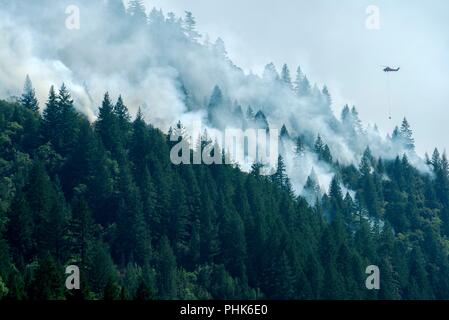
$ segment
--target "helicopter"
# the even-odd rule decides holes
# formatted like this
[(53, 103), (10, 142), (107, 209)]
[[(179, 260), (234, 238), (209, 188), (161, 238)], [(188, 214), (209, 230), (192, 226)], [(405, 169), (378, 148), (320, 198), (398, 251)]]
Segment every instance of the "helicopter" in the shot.
[[(389, 84), (390, 80), (389, 81), (390, 76), (387, 76), (387, 88), (388, 100), (389, 116), (389, 120), (393, 119), (392, 118), (391, 113), (391, 103), (390, 82)], [(394, 68), (387, 66), (380, 66), (384, 68), (383, 71), (388, 74), (388, 73), (393, 72), (398, 72), (400, 69), (400, 67)]]
[(398, 72), (400, 69), (400, 67), (399, 67), (395, 69), (388, 66), (383, 66), (386, 67), (382, 70), (385, 72)]

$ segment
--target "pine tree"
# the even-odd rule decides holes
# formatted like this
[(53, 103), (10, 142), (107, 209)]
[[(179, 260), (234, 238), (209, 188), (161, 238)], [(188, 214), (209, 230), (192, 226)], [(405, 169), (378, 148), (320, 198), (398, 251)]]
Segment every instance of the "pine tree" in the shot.
[[(114, 107), (111, 101), (108, 93), (106, 93), (103, 100), (102, 105), (99, 109), (99, 115), (97, 120), (95, 124), (95, 128), (102, 142), (106, 149), (117, 155), (119, 148), (119, 136), (117, 124), (118, 121), (114, 112)], [(123, 103), (119, 107), (121, 112), (126, 112), (123, 109)]]
[(94, 240), (95, 234), (95, 227), (91, 212), (87, 202), (82, 194), (77, 194), (72, 203), (72, 216), (69, 223), (70, 237), (70, 247), (75, 259), (78, 260), (83, 268), (86, 266), (88, 249)]
[(437, 148), (435, 148), (433, 154), (432, 153), (432, 158), (430, 162), (433, 167), (435, 172), (439, 170), (441, 165), (440, 154)]
[(340, 117), (342, 122), (345, 123), (349, 121), (350, 121), (350, 119), (351, 113), (348, 105), (346, 104), (343, 108), (341, 112), (341, 116)]
[(218, 86), (215, 86), (211, 95), (207, 110), (208, 112), (208, 119), (210, 123), (216, 126), (219, 125), (221, 117), (223, 111), (222, 110), (224, 102), (223, 94), (221, 90)]
[(295, 155), (299, 157), (304, 155), (305, 149), (305, 145), (302, 138), (299, 136), (295, 138)]
[(130, 117), (129, 112), (127, 107), (124, 103), (121, 95), (120, 95), (113, 109), (113, 114), (115, 115), (117, 122), (118, 129), (120, 133), (123, 145), (127, 140), (127, 136), (130, 130)]
[(175, 253), (178, 258), (184, 259), (188, 254), (188, 247), (191, 234), (190, 233), (191, 212), (189, 210), (186, 194), (187, 193), (181, 181), (176, 181), (175, 184), (179, 186), (172, 204), (171, 215), (170, 213), (169, 233), (174, 244)]
[(13, 269), (13, 267), (10, 255), (10, 248), (5, 238), (1, 234), (0, 239), (0, 277), (2, 276), (6, 277), (11, 274), (11, 269)]
[(131, 0), (129, 3), (128, 10), (128, 14), (131, 18), (131, 21), (137, 26), (145, 25), (147, 22), (147, 16), (145, 10), (146, 10), (142, 0)]
[(148, 160), (149, 149), (150, 139), (147, 127), (145, 122), (140, 107), (139, 109), (137, 115), (132, 125), (132, 134), (129, 151), (130, 153), (130, 158), (134, 164), (135, 168), (135, 176), (138, 177), (144, 169)]
[(292, 81), (291, 78), (289, 69), (287, 65), (288, 64), (284, 64), (281, 73), (281, 79), (288, 89), (293, 89)]
[(442, 229), (443, 234), (449, 235), (449, 165), (445, 151), (440, 159), (438, 159), (438, 150), (434, 154), (434, 161), (437, 163), (433, 166), (435, 167), (436, 181), (435, 181), (437, 197), (442, 205), (441, 211)]
[(338, 249), (336, 243), (335, 238), (329, 225), (324, 231), (320, 244), (319, 253), (320, 251), (320, 264), (323, 266), (324, 272), (323, 289), (319, 296), (325, 299), (338, 299), (343, 296), (342, 291), (344, 288), (341, 278), (337, 270), (337, 265), (336, 261)]
[(290, 139), (290, 135), (285, 125), (285, 123), (281, 128), (280, 132), (280, 136), (281, 140), (286, 139)]
[(357, 110), (355, 106), (354, 105), (351, 109), (351, 118), (353, 126), (356, 132), (356, 133), (361, 134), (364, 132), (361, 120), (359, 119), (359, 115)]
[(35, 91), (32, 85), (32, 83), (29, 76), (27, 74), (26, 78), (22, 95), (20, 99), (21, 104), (26, 108), (34, 112), (38, 112), (39, 110), (39, 104), (35, 95)]
[(272, 177), (273, 182), (279, 187), (290, 192), (291, 192), (291, 188), (290, 181), (286, 172), (286, 168), (283, 157), (279, 154), (278, 158), (276, 171)]
[(378, 191), (376, 190), (376, 186), (374, 182), (373, 176), (371, 172), (373, 168), (372, 165), (373, 158), (371, 152), (369, 148), (367, 148), (364, 153), (362, 157), (359, 169), (362, 176), (360, 182), (359, 193), (362, 195), (363, 203), (368, 210), (369, 214), (375, 218), (379, 218), (381, 214), (381, 207), (380, 207)]
[(429, 285), (428, 281), (427, 274), (424, 257), (420, 248), (418, 247), (414, 247), (410, 255), (409, 262), (410, 275), (409, 284), (406, 290), (407, 298), (413, 300), (422, 298), (427, 299), (432, 299), (432, 291)]
[(228, 61), (228, 54), (225, 45), (224, 41), (220, 38), (217, 38), (212, 47), (212, 50), (216, 57), (218, 57), (224, 60), (224, 61)]
[(0, 275), (0, 301), (3, 300), (4, 297), (8, 295), (9, 290), (6, 285), (3, 281), (2, 277)]
[(67, 211), (68, 211), (63, 193), (57, 180), (54, 184), (51, 201), (51, 207), (42, 224), (42, 231), (45, 235), (42, 240), (42, 247), (47, 249), (50, 254), (55, 258), (57, 262), (62, 262), (65, 258), (63, 255), (66, 245), (65, 236), (67, 229)]
[(64, 293), (63, 289), (64, 283), (62, 275), (63, 268), (57, 264), (54, 260), (51, 255), (47, 255), (39, 260), (39, 264), (37, 269), (35, 273), (33, 281), (30, 287), (30, 291), (29, 295), (31, 299), (36, 300), (60, 300), (64, 299)]
[(188, 11), (185, 11), (184, 26), (185, 31), (187, 36), (191, 41), (195, 42), (199, 41), (198, 40), (201, 36), (196, 30), (196, 21), (194, 17), (193, 16), (192, 12)]
[(325, 274), (324, 273), (323, 266), (320, 262), (319, 257), (315, 252), (309, 254), (306, 260), (305, 265), (304, 271), (307, 276), (308, 281), (310, 285), (311, 289), (310, 295), (306, 298), (313, 299), (320, 299), (322, 294)]
[(57, 109), (59, 112), (59, 116), (56, 134), (57, 143), (54, 148), (63, 155), (67, 155), (76, 143), (77, 136), (78, 132), (77, 117), (77, 113), (74, 107), (73, 101), (70, 93), (64, 83), (60, 88), (56, 103), (57, 105)]
[(293, 270), (290, 262), (285, 252), (283, 252), (278, 260), (274, 262), (273, 268), (275, 271), (273, 275), (273, 285), (271, 298), (276, 299), (294, 299), (294, 290), (295, 278)]
[(118, 242), (117, 251), (118, 257), (124, 258), (124, 262), (132, 262), (133, 260), (141, 265), (145, 265), (149, 260), (151, 253), (149, 228), (146, 226), (142, 210), (142, 204), (138, 190), (133, 180), (129, 168), (122, 162), (120, 175), (118, 183), (118, 200), (117, 219), (119, 223), (119, 227), (117, 231)]
[(110, 277), (108, 280), (103, 293), (103, 300), (109, 301), (118, 300), (120, 295), (120, 291), (121, 289), (118, 284), (114, 278), (115, 277)]
[(324, 161), (330, 164), (331, 164), (333, 160), (332, 155), (330, 151), (330, 149), (326, 143), (322, 151), (321, 158)]
[(251, 106), (248, 106), (246, 114), (246, 118), (249, 120), (253, 120), (255, 115), (253, 109), (252, 110)]
[(156, 29), (158, 29), (162, 28), (165, 22), (165, 17), (162, 11), (162, 9), (157, 10), (156, 8), (153, 8), (150, 12), (148, 16), (148, 19), (150, 26)]
[(323, 142), (323, 141), (320, 135), (318, 134), (317, 138), (314, 145), (314, 150), (317, 155), (319, 160), (324, 161), (330, 164), (331, 164), (333, 160), (332, 157), (329, 146)]
[(331, 218), (335, 218), (338, 215), (344, 214), (343, 213), (344, 206), (343, 201), (343, 196), (340, 185), (339, 179), (335, 176), (334, 176), (331, 182), (329, 190), (329, 195), (331, 202)]
[(57, 96), (53, 86), (51, 86), (49, 93), (48, 99), (46, 104), (46, 108), (43, 113), (43, 126), (42, 124), (43, 136), (45, 137), (45, 141), (50, 141), (54, 147), (55, 146), (59, 145), (57, 133), (60, 127), (61, 117), (61, 111), (57, 102)]
[(14, 301), (26, 300), (24, 299), (28, 298), (26, 295), (25, 285), (23, 277), (16, 268), (13, 268), (10, 273), (9, 276), (7, 284), (8, 292), (6, 299)]
[(308, 80), (306, 75), (304, 75), (300, 67), (298, 67), (297, 72), (295, 83), (295, 91), (298, 97), (306, 97), (310, 95), (311, 93), (311, 88), (309, 80)]
[(176, 299), (177, 295), (177, 279), (176, 260), (169, 242), (167, 238), (163, 237), (160, 242), (158, 255), (159, 257), (159, 275), (158, 279), (159, 289), (159, 297), (164, 300), (171, 299)]
[(303, 193), (308, 201), (311, 203), (315, 203), (316, 200), (321, 198), (322, 194), (321, 193), (321, 189), (319, 185), (318, 178), (313, 168), (310, 174), (307, 179), (303, 189)]
[(274, 63), (270, 63), (266, 65), (263, 74), (263, 78), (265, 81), (272, 82), (279, 82), (280, 80), (280, 78), (275, 66)]
[(8, 223), (8, 240), (12, 248), (12, 255), (15, 261), (19, 262), (22, 260), (26, 262), (30, 260), (35, 252), (35, 239), (33, 239), (33, 219), (32, 210), (23, 192), (19, 192), (14, 199), (12, 203), (11, 209), (8, 215), (9, 222)]
[(411, 129), (409, 124), (406, 118), (404, 118), (400, 129), (400, 136), (403, 143), (406, 149), (406, 150), (413, 151), (415, 147), (412, 130)]
[(315, 141), (314, 148), (315, 153), (319, 156), (322, 154), (324, 148), (324, 144), (322, 139), (319, 133)]
[(135, 300), (142, 301), (147, 301), (152, 299), (153, 297), (153, 295), (150, 288), (144, 280), (141, 280), (141, 281), (138, 288), (136, 293)]
[(215, 86), (212, 93), (209, 103), (209, 106), (216, 107), (214, 106), (219, 106), (223, 101), (223, 95), (220, 88), (217, 86)]
[(246, 276), (245, 259), (246, 261), (246, 245), (244, 225), (240, 217), (233, 209), (232, 205), (229, 200), (226, 200), (224, 195), (220, 194), (217, 210), (221, 218), (220, 229), (221, 251), (221, 260), (231, 275), (232, 276), (242, 279)]
[(104, 292), (107, 285), (111, 278), (116, 276), (116, 268), (110, 255), (108, 247), (100, 241), (95, 241), (88, 247), (87, 258), (87, 278), (91, 288), (94, 294), (99, 297), (103, 297)]
[(181, 79), (180, 81), (179, 79), (180, 85), (180, 92), (181, 92), (184, 104), (186, 107), (188, 111), (192, 111), (195, 107), (195, 103), (194, 98), (191, 93), (187, 88)]
[(25, 188), (26, 197), (29, 207), (32, 211), (32, 218), (34, 225), (33, 239), (36, 243), (36, 249), (39, 253), (43, 254), (55, 248), (51, 238), (62, 230), (49, 230), (56, 207), (63, 203), (58, 203), (59, 199), (56, 197), (55, 190), (43, 164), (38, 162), (36, 162), (33, 167), (27, 184)]
[(264, 113), (260, 110), (255, 114), (254, 119), (255, 123), (258, 129), (264, 129), (267, 131), (269, 130), (269, 126), (268, 121)]

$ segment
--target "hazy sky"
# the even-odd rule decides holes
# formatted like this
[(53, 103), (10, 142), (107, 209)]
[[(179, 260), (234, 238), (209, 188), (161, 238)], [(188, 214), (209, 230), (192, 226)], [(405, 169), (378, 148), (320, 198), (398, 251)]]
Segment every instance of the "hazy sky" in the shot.
[[(449, 1), (443, 0), (422, 1), (418, 0), (371, 1), (359, 0), (207, 0), (145, 0), (148, 7), (162, 8), (164, 12), (174, 11), (179, 16), (186, 10), (192, 11), (197, 20), (198, 28), (203, 34), (207, 33), (213, 41), (218, 35), (224, 39), (230, 56), (234, 62), (245, 70), (260, 73), (265, 64), (272, 61), (280, 69), (284, 62), (288, 63), (292, 72), (300, 65), (311, 81), (328, 85), (334, 101), (333, 108), (338, 114), (345, 103), (356, 105), (363, 121), (367, 123), (377, 123), (381, 131), (388, 132), (406, 116), (414, 130), (418, 153), (431, 152), (434, 146), (449, 150), (449, 86)], [(367, 16), (366, 10), (369, 5), (376, 5), (380, 10), (380, 30), (370, 30), (365, 27)], [(382, 65), (401, 66), (401, 72), (390, 75), (392, 120), (388, 119), (387, 76), (382, 71)]]

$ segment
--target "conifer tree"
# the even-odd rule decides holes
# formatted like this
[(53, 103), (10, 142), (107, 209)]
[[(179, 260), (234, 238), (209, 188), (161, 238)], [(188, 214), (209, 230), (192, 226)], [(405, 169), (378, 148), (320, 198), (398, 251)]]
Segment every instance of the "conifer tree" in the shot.
[(269, 130), (269, 126), (268, 121), (264, 113), (260, 110), (255, 114), (254, 119), (255, 123), (259, 129), (264, 129), (267, 131)]
[(295, 140), (295, 152), (296, 156), (300, 156), (304, 155), (305, 149), (305, 145), (302, 138), (299, 135)]
[(278, 73), (274, 64), (275, 63), (270, 63), (266, 65), (263, 74), (263, 79), (266, 81), (273, 82), (275, 83), (280, 81), (280, 77)]
[(34, 278), (30, 287), (29, 295), (31, 299), (36, 300), (60, 300), (64, 299), (64, 289), (63, 291), (64, 282), (60, 270), (64, 270), (55, 262), (51, 255), (46, 255), (38, 261), (38, 267), (34, 274)]
[(78, 130), (77, 115), (71, 95), (64, 83), (60, 88), (56, 104), (60, 115), (57, 127), (56, 135), (57, 143), (55, 149), (63, 155), (67, 155), (74, 146), (76, 142)]
[(221, 109), (223, 106), (224, 101), (223, 94), (221, 90), (218, 86), (215, 86), (211, 95), (207, 110), (208, 112), (208, 119), (212, 124), (217, 125), (219, 124), (220, 115), (222, 111)]
[(118, 128), (120, 129), (121, 133), (121, 134), (126, 136), (130, 128), (129, 124), (130, 122), (130, 117), (129, 112), (127, 107), (124, 103), (121, 94), (113, 108), (113, 112), (116, 118), (117, 118)]
[(288, 64), (284, 64), (282, 68), (281, 75), (281, 79), (286, 86), (288, 88), (293, 89), (292, 81), (291, 78), (289, 69), (287, 65)]
[(159, 297), (164, 300), (169, 299), (176, 299), (177, 295), (177, 279), (176, 260), (169, 242), (167, 238), (163, 237), (159, 246), (158, 258), (159, 260), (159, 276), (158, 280), (159, 288)]
[(147, 22), (147, 16), (145, 11), (145, 7), (142, 0), (131, 0), (129, 3), (128, 10), (128, 14), (131, 18), (131, 22), (132, 21), (138, 26), (145, 25)]
[(196, 21), (191, 11), (187, 11), (185, 12), (184, 25), (185, 31), (187, 36), (190, 40), (195, 42), (201, 37), (199, 33), (196, 30)]
[(298, 67), (296, 76), (295, 85), (295, 90), (298, 97), (306, 97), (310, 95), (311, 93), (311, 88), (310, 83), (306, 75), (304, 75), (300, 67)]
[[(101, 106), (99, 109), (99, 115), (97, 120), (95, 124), (95, 128), (102, 142), (107, 150), (117, 153), (119, 148), (119, 144), (118, 121), (114, 112), (114, 107), (111, 101), (108, 93), (105, 93), (103, 101)], [(123, 108), (122, 102), (118, 107), (120, 108), (119, 112), (126, 112)], [(121, 115), (126, 117), (126, 113)]]
[(26, 78), (22, 95), (20, 99), (21, 104), (26, 108), (34, 112), (38, 112), (39, 110), (39, 104), (35, 95), (35, 91), (32, 85), (32, 83), (29, 76), (27, 74)]
[(408, 122), (406, 118), (404, 118), (400, 129), (400, 136), (403, 142), (406, 149), (412, 151), (413, 151), (415, 147), (413, 135), (412, 131)]
[(57, 102), (57, 96), (53, 86), (51, 86), (49, 93), (48, 99), (43, 114), (43, 126), (42, 124), (43, 135), (46, 141), (50, 141), (54, 147), (58, 145), (58, 138), (57, 133), (59, 129), (61, 120), (61, 111)]

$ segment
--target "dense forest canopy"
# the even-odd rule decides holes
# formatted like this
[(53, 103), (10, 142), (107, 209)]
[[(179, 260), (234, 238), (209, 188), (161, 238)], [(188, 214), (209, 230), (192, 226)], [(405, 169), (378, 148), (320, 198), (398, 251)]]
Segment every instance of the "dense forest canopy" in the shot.
[[(355, 107), (344, 106), (339, 120), (334, 116), (329, 88), (311, 84), (300, 67), (293, 77), (285, 64), (279, 74), (274, 64), (268, 64), (262, 77), (246, 74), (229, 60), (222, 40), (201, 42), (194, 17), (189, 11), (182, 19), (155, 9), (147, 15), (141, 1), (132, 0), (126, 9), (121, 1), (94, 2), (77, 1), (99, 15), (81, 30), (80, 39), (101, 39), (96, 48), (80, 49), (81, 41), (62, 41), (67, 33), (58, 29), (60, 21), (49, 12), (37, 25), (24, 14), (38, 9), (28, 2), (19, 0), (12, 5), (0, 0), (1, 14), (9, 18), (0, 21), (0, 28), (12, 31), (0, 38), (13, 41), (15, 20), (35, 29), (36, 35), (52, 33), (54, 37), (42, 37), (40, 55), (51, 53), (53, 60), (26, 56), (32, 49), (15, 52), (31, 70), (20, 97), (10, 97), (16, 72), (0, 74), (0, 91), (6, 100), (0, 100), (0, 299), (138, 299), (449, 299), (449, 166), (446, 154), (435, 150), (430, 158), (421, 159), (416, 155), (411, 127), (405, 118), (390, 136), (383, 138), (375, 127), (363, 127)], [(184, 130), (185, 118), (202, 118), (209, 132), (229, 126), (270, 130), (279, 126), (280, 153), (275, 167), (268, 170), (259, 162), (244, 170), (239, 163), (215, 165), (174, 165), (170, 160), (170, 151), (175, 143), (167, 134), (173, 130)], [(78, 265), (81, 271), (81, 290), (68, 291), (64, 286), (67, 265)], [(378, 266), (382, 275), (380, 290), (367, 290), (365, 269), (372, 264)], [(191, 145), (190, 153), (200, 152), (213, 140), (206, 131), (198, 144)], [(39, 72), (34, 71), (29, 61), (39, 61)], [(91, 28), (110, 21), (109, 28)], [(135, 54), (130, 56), (126, 49), (131, 43)], [(44, 87), (67, 80), (61, 87)], [(9, 57), (7, 45), (0, 55)], [(59, 42), (57, 51), (51, 41)], [(117, 55), (106, 54), (113, 48)]]
[[(69, 90), (63, 85), (58, 92), (52, 87), (42, 116), (37, 112), (32, 90), (25, 93), (18, 103), (0, 102), (0, 189), (1, 193), (0, 214), (0, 294), (5, 299), (230, 299), (238, 298), (305, 299), (396, 299), (447, 298), (449, 294), (448, 271), (449, 198), (447, 157), (436, 150), (429, 162), (434, 175), (423, 175), (410, 164), (405, 155), (390, 161), (374, 158), (367, 148), (359, 166), (333, 164), (339, 172), (332, 180), (328, 193), (322, 195), (312, 174), (304, 188), (318, 199), (312, 207), (303, 197), (294, 195), (280, 155), (276, 172), (268, 176), (260, 174), (260, 165), (255, 164), (250, 173), (244, 173), (235, 165), (173, 165), (168, 156), (173, 142), (159, 130), (146, 123), (141, 112), (131, 121), (126, 104), (121, 97), (114, 103), (106, 93), (95, 123), (76, 111)], [(82, 291), (66, 291), (64, 285), (64, 265), (80, 265), (82, 277)], [(366, 290), (365, 285), (365, 267), (379, 265), (382, 277), (380, 290)], [(342, 182), (356, 191), (354, 197), (341, 189)], [(317, 139), (317, 152), (322, 151), (322, 143)]]

